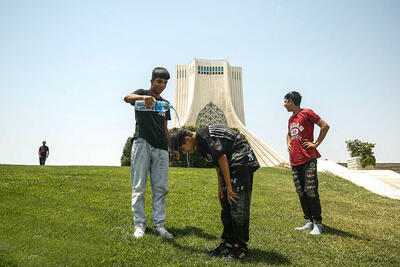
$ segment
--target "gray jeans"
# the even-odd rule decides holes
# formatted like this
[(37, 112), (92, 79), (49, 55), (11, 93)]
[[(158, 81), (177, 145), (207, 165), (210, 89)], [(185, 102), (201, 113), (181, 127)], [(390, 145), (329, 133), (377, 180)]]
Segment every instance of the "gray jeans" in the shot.
[(154, 148), (144, 138), (136, 138), (133, 143), (131, 155), (131, 173), (132, 195), (132, 209), (135, 226), (146, 226), (145, 205), (145, 192), (148, 175), (150, 171), (151, 186), (153, 195), (152, 200), (152, 208), (153, 226), (164, 226), (166, 215), (166, 196), (168, 193), (168, 189), (167, 185), (168, 181), (168, 174), (169, 158), (168, 151), (161, 149)]

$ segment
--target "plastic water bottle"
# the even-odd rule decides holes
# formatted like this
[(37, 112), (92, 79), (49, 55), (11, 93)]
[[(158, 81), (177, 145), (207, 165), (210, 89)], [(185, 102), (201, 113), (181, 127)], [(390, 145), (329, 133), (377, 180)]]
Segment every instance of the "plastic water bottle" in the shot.
[(161, 112), (165, 112), (174, 107), (167, 102), (165, 101), (156, 101), (156, 105), (152, 105), (150, 109), (145, 107), (145, 103), (144, 100), (137, 100), (139, 101), (135, 101), (135, 109), (139, 111), (146, 111)]

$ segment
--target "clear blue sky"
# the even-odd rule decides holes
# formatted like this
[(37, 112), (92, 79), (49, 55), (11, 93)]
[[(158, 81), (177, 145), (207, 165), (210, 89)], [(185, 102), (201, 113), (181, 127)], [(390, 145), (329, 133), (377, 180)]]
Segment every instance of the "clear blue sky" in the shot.
[[(149, 88), (151, 70), (156, 66), (165, 66), (173, 74), (175, 64), (187, 64), (195, 57), (205, 59), (227, 59), (231, 65), (243, 67), (244, 108), (247, 127), (268, 145), (287, 159), (285, 140), (289, 115), (283, 106), (283, 97), (289, 90), (296, 89), (303, 94), (302, 106), (314, 109), (332, 127), (320, 149), (323, 158), (344, 162), (348, 157), (344, 140), (357, 138), (376, 144), (375, 153), (378, 162), (400, 162), (400, 154), (398, 105), (400, 96), (400, 1), (349, 1), (345, 0), (319, 1), (52, 1), (23, 1), (1, 0), (0, 8), (0, 163), (25, 164), (38, 164), (37, 149), (45, 139), (50, 149), (49, 165), (119, 165), (123, 146), (126, 140), (134, 132), (134, 112), (132, 107), (123, 102), (123, 96), (138, 88)], [(162, 95), (173, 102), (174, 82), (173, 77)]]

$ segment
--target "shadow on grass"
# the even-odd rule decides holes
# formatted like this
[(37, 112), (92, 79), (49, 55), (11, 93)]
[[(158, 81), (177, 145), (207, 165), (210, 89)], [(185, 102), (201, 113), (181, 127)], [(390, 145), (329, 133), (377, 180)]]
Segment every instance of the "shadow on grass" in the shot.
[[(254, 263), (252, 264), (261, 263), (267, 265), (292, 265), (291, 261), (282, 255), (276, 252), (272, 251), (266, 251), (259, 249), (253, 249), (249, 248), (248, 256), (241, 262), (246, 263)], [(174, 241), (170, 241), (175, 248), (186, 251), (192, 253), (197, 253), (206, 255), (210, 257), (207, 250), (203, 250), (197, 249), (191, 246), (187, 246), (179, 244)]]
[(272, 251), (266, 251), (259, 249), (255, 249), (249, 248), (248, 254), (247, 258), (242, 262), (245, 263), (262, 263), (266, 265), (273, 265), (271, 264), (280, 265), (292, 265), (291, 261), (279, 253)]
[[(291, 265), (291, 262), (287, 258), (280, 254), (276, 252), (272, 251), (266, 251), (259, 249), (255, 248), (255, 249), (250, 248), (248, 256), (243, 262), (254, 263), (262, 263), (267, 265), (274, 264), (287, 265)], [(205, 233), (201, 228), (190, 226), (188, 226), (182, 229), (172, 227), (168, 228), (171, 233), (177, 238), (188, 235), (192, 235), (209, 240), (219, 240), (219, 237)], [(175, 248), (193, 253), (197, 253), (204, 254), (208, 255), (207, 250), (202, 250), (195, 248), (191, 246), (183, 245), (178, 243), (173, 240), (169, 241)]]
[(184, 228), (179, 228), (169, 227), (168, 230), (174, 235), (174, 239), (172, 240), (166, 240), (166, 241), (171, 243), (175, 248), (186, 251), (192, 253), (199, 253), (201, 254), (206, 253), (206, 250), (201, 250), (196, 248), (192, 246), (179, 244), (176, 239), (178, 239), (185, 236), (194, 235), (197, 237), (209, 240), (218, 240), (218, 237), (204, 232), (201, 228), (191, 226), (187, 226)]
[(356, 239), (361, 240), (368, 240), (357, 235), (343, 231), (339, 229), (333, 228), (329, 226), (325, 225), (323, 225), (323, 230), (324, 234), (330, 235), (334, 235), (343, 237)]
[(190, 226), (186, 226), (186, 227), (182, 229), (178, 228), (170, 227), (167, 229), (177, 238), (188, 235), (194, 235), (200, 238), (203, 238), (209, 240), (214, 240), (218, 239), (218, 237), (204, 232), (201, 228)]

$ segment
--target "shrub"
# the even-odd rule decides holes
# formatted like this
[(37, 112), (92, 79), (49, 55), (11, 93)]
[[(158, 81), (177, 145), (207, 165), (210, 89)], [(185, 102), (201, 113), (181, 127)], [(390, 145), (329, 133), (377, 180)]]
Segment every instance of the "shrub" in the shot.
[(375, 146), (375, 144), (369, 143), (367, 142), (363, 142), (357, 139), (353, 140), (350, 140), (346, 141), (347, 149), (350, 153), (351, 157), (357, 157), (357, 156), (361, 157), (361, 164), (363, 168), (364, 168), (369, 165), (376, 165), (376, 159), (375, 159), (373, 150)]
[(133, 139), (132, 137), (128, 137), (124, 146), (123, 151), (121, 158), (121, 166), (130, 166), (131, 162), (130, 160), (131, 156), (131, 152)]

